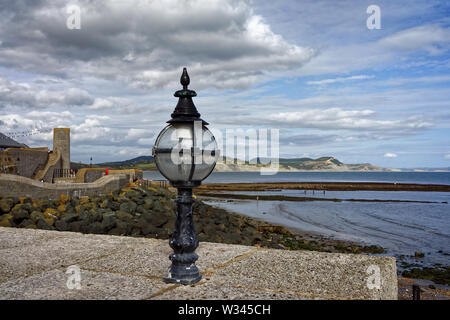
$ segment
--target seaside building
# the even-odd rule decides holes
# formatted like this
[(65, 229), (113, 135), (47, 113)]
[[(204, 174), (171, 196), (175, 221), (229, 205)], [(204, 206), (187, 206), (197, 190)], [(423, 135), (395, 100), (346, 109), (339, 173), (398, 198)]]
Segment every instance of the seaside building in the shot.
[[(0, 197), (58, 198), (62, 195), (76, 197), (108, 194), (123, 187), (128, 183), (143, 179), (143, 171), (134, 169), (124, 170), (114, 170), (99, 167), (91, 168), (77, 166), (72, 167), (70, 159), (70, 128), (53, 128), (53, 151), (46, 147), (32, 148), (16, 141), (0, 133)], [(77, 167), (80, 170), (73, 170)]]
[(19, 148), (28, 147), (27, 145), (23, 144), (20, 143), (7, 136), (2, 133), (0, 133), (0, 151), (9, 148)]
[(54, 178), (66, 177), (70, 176), (70, 128), (54, 128), (53, 151), (46, 147), (31, 148), (10, 138), (5, 135), (0, 133), (0, 173), (13, 174), (44, 182), (52, 182)]

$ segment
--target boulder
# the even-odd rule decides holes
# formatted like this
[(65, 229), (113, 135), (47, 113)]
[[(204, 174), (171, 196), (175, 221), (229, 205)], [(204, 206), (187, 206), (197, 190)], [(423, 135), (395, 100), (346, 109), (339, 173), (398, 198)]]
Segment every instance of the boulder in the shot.
[(12, 227), (13, 225), (12, 219), (13, 220), (12, 214), (2, 214), (4, 215), (0, 216), (0, 227)]
[(118, 211), (120, 208), (120, 203), (116, 201), (111, 201), (109, 205), (109, 208), (114, 211)]
[(65, 222), (61, 220), (57, 220), (59, 221), (56, 221), (54, 225), (55, 225), (55, 228), (59, 231), (69, 231), (70, 229), (69, 225)]
[(160, 227), (167, 223), (169, 219), (168, 219), (167, 215), (164, 214), (160, 212), (151, 212), (151, 211), (143, 214), (144, 219), (149, 223), (154, 226), (156, 227)]
[(83, 222), (81, 221), (75, 221), (69, 224), (70, 228), (71, 231), (74, 232), (81, 232), (82, 230), (82, 226)]
[(50, 217), (55, 219), (61, 215), (61, 214), (58, 210), (51, 208), (47, 208), (43, 213), (44, 217)]
[(18, 205), (15, 206), (11, 212), (13, 219), (15, 223), (20, 224), (24, 219), (28, 219), (29, 218), (29, 214), (28, 211), (27, 211), (22, 208), (21, 207), (17, 208)]
[(51, 216), (45, 216), (44, 214), (44, 219), (45, 223), (49, 226), (53, 226), (55, 221), (55, 220), (56, 219)]
[(75, 212), (80, 215), (81, 215), (86, 211), (84, 207), (80, 204), (81, 205), (76, 205), (74, 208)]
[(120, 204), (120, 211), (122, 211), (130, 213), (134, 213), (136, 209), (137, 205), (135, 202), (129, 201), (128, 202), (124, 202)]
[(77, 213), (65, 213), (61, 218), (61, 220), (68, 224), (69, 224), (77, 220), (78, 220), (79, 216)]
[(50, 207), (50, 200), (46, 199), (39, 199), (35, 201), (35, 205), (39, 210), (43, 212), (44, 211), (48, 208)]
[(159, 228), (147, 223), (148, 224), (144, 224), (141, 229), (144, 236), (154, 236), (163, 232), (163, 229)]
[(116, 226), (116, 218), (114, 214), (105, 214), (103, 217), (103, 219), (101, 225), (102, 229), (105, 233)]
[(24, 220), (20, 223), (18, 227), (21, 228), (25, 228), (29, 226), (30, 225), (34, 225), (33, 221), (30, 219), (26, 219)]
[(138, 199), (142, 197), (142, 193), (141, 193), (134, 188), (129, 188), (131, 189), (123, 189), (123, 191), (121, 195), (123, 195), (129, 199), (133, 199), (132, 198)]
[(89, 218), (90, 221), (95, 222), (102, 222), (103, 218), (103, 214), (96, 210), (91, 209), (93, 210), (89, 210), (88, 214)]
[(130, 233), (131, 229), (131, 225), (125, 222), (121, 221), (117, 221), (116, 223), (116, 227), (109, 230), (108, 234), (113, 235), (126, 235)]
[(0, 200), (0, 215), (5, 213), (9, 213), (11, 209), (13, 206), (13, 200), (8, 198), (3, 198), (1, 199)]
[(57, 211), (61, 213), (62, 213), (66, 212), (67, 208), (68, 207), (64, 204), (60, 204), (57, 208)]
[(88, 197), (82, 197), (79, 202), (80, 205), (83, 206), (88, 205), (90, 201), (90, 198)]
[(167, 210), (164, 207), (163, 202), (162, 204), (161, 200), (155, 200), (157, 201), (153, 201), (152, 211), (163, 212)]
[(53, 230), (55, 229), (51, 226), (47, 224), (46, 220), (42, 219), (39, 219), (36, 224), (37, 228), (40, 229), (49, 230)]
[(143, 205), (138, 205), (136, 209), (136, 213), (144, 214), (147, 210), (145, 209)]
[(133, 216), (129, 213), (124, 211), (117, 211), (115, 214), (117, 218), (123, 221), (127, 222), (131, 222), (133, 220)]
[(107, 199), (103, 200), (101, 203), (100, 201), (99, 207), (102, 208), (109, 208), (110, 206), (111, 201)]
[(120, 195), (117, 199), (117, 202), (122, 203), (130, 201), (131, 200), (124, 195)]
[(175, 226), (175, 218), (171, 219), (169, 218), (168, 222), (161, 227), (168, 232), (169, 233), (170, 233), (174, 230)]
[(36, 210), (34, 211), (30, 214), (30, 219), (35, 223), (40, 219), (44, 219), (44, 216), (42, 212)]
[[(153, 206), (153, 202), (152, 198), (146, 198), (144, 201), (143, 205), (142, 203), (142, 208), (146, 210), (148, 210), (152, 209)], [(143, 213), (142, 211), (141, 213)]]
[(87, 233), (97, 234), (101, 234), (105, 233), (101, 223), (97, 221), (88, 225), (87, 229)]
[(71, 200), (70, 197), (64, 194), (61, 194), (60, 197), (60, 204), (65, 204)]

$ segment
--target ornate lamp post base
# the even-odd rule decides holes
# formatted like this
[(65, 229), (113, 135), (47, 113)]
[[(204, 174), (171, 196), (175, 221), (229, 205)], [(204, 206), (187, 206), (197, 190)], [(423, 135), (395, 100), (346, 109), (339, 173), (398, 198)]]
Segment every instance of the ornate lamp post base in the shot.
[(172, 264), (172, 265), (169, 269), (169, 276), (163, 278), (163, 281), (167, 283), (177, 283), (185, 285), (190, 285), (198, 282), (202, 279), (202, 275), (199, 273), (198, 269), (195, 264), (191, 265), (187, 264), (181, 265), (176, 265)]
[(194, 284), (203, 278), (194, 262), (198, 259), (198, 255), (195, 253), (195, 249), (199, 246), (194, 227), (192, 205), (194, 201), (192, 194), (192, 187), (178, 186), (177, 209), (177, 215), (174, 232), (170, 239), (170, 247), (175, 251), (169, 257), (172, 263), (168, 271), (168, 277), (164, 277), (162, 281), (169, 283), (178, 283), (186, 285)]

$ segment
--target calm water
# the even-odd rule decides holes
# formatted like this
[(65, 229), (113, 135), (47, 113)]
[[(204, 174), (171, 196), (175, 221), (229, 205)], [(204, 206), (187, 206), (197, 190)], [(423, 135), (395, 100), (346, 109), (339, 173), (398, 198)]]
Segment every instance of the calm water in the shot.
[[(450, 172), (280, 172), (275, 175), (268, 175), (264, 176), (259, 174), (259, 172), (214, 172), (203, 182), (207, 183), (246, 182), (302, 182), (325, 181), (340, 181), (385, 182), (410, 183), (433, 184), (443, 184), (450, 185)], [(149, 179), (165, 179), (160, 173), (156, 172), (144, 172), (144, 178)]]
[[(272, 223), (283, 225), (301, 230), (323, 234), (333, 238), (379, 245), (387, 249), (389, 255), (414, 255), (415, 251), (425, 252), (425, 258), (418, 260), (406, 258), (410, 262), (417, 262), (423, 265), (432, 265), (438, 263), (450, 266), (450, 192), (362, 191), (320, 191), (316, 191), (290, 190), (272, 190), (264, 192), (232, 192), (257, 195), (277, 195), (348, 199), (412, 200), (419, 201), (432, 201), (437, 203), (350, 202), (312, 201), (299, 202), (277, 201), (236, 200), (230, 202), (213, 198), (207, 203)], [(396, 172), (285, 172), (272, 176), (261, 176), (256, 172), (235, 172), (231, 173), (213, 173), (205, 182), (252, 182), (351, 181), (390, 182), (432, 184), (450, 184), (450, 173)], [(145, 173), (146, 179), (163, 179), (158, 173)]]

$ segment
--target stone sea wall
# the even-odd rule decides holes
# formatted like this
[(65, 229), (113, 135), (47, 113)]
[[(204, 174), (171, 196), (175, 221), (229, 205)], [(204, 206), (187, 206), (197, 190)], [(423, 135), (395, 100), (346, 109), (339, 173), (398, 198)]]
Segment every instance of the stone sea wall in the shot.
[(16, 197), (43, 198), (55, 199), (63, 195), (70, 197), (76, 197), (100, 195), (109, 193), (123, 188), (129, 181), (130, 177), (126, 174), (105, 176), (91, 183), (75, 183), (53, 184), (38, 181), (16, 175), (4, 174), (0, 174), (0, 197)]
[[(83, 168), (77, 171), (75, 182), (82, 183), (88, 183), (93, 182), (99, 179), (105, 175), (106, 168)], [(109, 169), (108, 175), (117, 175), (124, 174), (128, 175), (131, 181), (138, 179), (143, 180), (143, 172), (140, 170), (131, 169), (117, 170)]]

